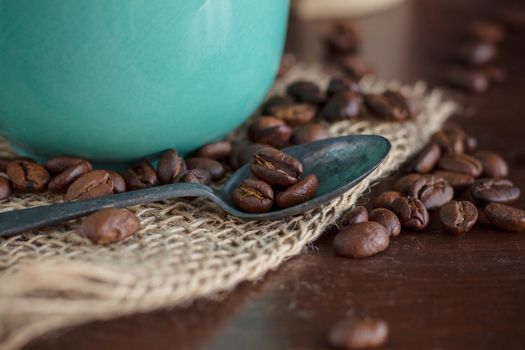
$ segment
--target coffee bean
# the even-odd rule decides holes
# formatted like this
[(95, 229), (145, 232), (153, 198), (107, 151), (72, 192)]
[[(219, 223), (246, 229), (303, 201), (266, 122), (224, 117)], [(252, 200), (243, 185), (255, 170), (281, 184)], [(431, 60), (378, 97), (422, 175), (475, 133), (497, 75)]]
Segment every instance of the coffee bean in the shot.
[(392, 202), (403, 195), (399, 192), (395, 191), (387, 191), (380, 194), (374, 199), (373, 203), (373, 207), (376, 208), (389, 208)]
[(81, 158), (77, 157), (69, 156), (59, 156), (54, 158), (49, 159), (44, 165), (47, 170), (52, 174), (59, 174), (77, 164), (85, 160)]
[(315, 117), (317, 113), (317, 107), (310, 104), (304, 103), (297, 103), (284, 106), (278, 106), (273, 109), (272, 115), (286, 123), (287, 125), (294, 126), (298, 126), (306, 124), (312, 121)]
[(212, 177), (211, 173), (207, 170), (201, 169), (193, 169), (186, 172), (184, 178), (184, 182), (189, 183), (194, 183), (208, 185), (212, 182)]
[(413, 117), (414, 113), (412, 109), (412, 106), (409, 100), (404, 95), (399, 92), (392, 90), (386, 90), (383, 94), (383, 98), (384, 96), (393, 108), (392, 115), (388, 118), (393, 121), (404, 121)]
[(200, 148), (197, 152), (197, 156), (211, 159), (220, 160), (226, 158), (230, 155), (232, 147), (231, 143), (227, 141), (220, 141), (208, 144)]
[(410, 188), (415, 181), (419, 179), (422, 175), (413, 173), (404, 176), (398, 179), (394, 184), (394, 189), (399, 192), (403, 194), (407, 194)]
[(477, 147), (477, 140), (475, 137), (469, 136), (465, 139), (465, 141), (464, 143), (466, 151), (471, 153), (475, 151)]
[(388, 209), (384, 208), (376, 208), (371, 211), (369, 215), (369, 220), (376, 222), (382, 225), (386, 228), (392, 238), (399, 235), (401, 231), (401, 224), (399, 219), (394, 212)]
[(186, 160), (187, 170), (197, 169), (201, 169), (209, 171), (212, 177), (212, 180), (215, 181), (220, 180), (224, 176), (225, 170), (223, 165), (217, 161), (212, 159), (205, 158), (199, 157), (195, 157), (193, 158), (189, 158)]
[(25, 157), (0, 157), (0, 172), (6, 172), (7, 170), (7, 166), (10, 162), (15, 161), (23, 161), (36, 162), (33, 159)]
[(465, 145), (464, 140), (461, 136), (456, 133), (452, 133), (443, 131), (439, 131), (432, 135), (431, 141), (437, 144), (441, 148), (442, 152), (451, 153), (463, 153), (465, 149)]
[(301, 162), (293, 157), (276, 149), (265, 149), (258, 152), (254, 157), (251, 163), (251, 172), (255, 177), (268, 183), (273, 186), (282, 186), (286, 187), (296, 184), (303, 171), (303, 166)]
[(131, 190), (141, 189), (158, 185), (158, 177), (154, 169), (148, 159), (142, 159), (136, 166), (128, 168), (122, 175), (125, 180), (127, 188)]
[(484, 211), (487, 218), (493, 225), (500, 229), (513, 232), (520, 232), (525, 230), (525, 211), (520, 209), (497, 203), (490, 203), (485, 207)]
[(104, 170), (93, 170), (81, 176), (72, 183), (67, 190), (65, 197), (65, 200), (70, 201), (75, 200), (95, 198), (110, 195), (114, 189), (114, 183), (109, 173)]
[(344, 257), (359, 258), (368, 257), (385, 250), (389, 244), (389, 233), (385, 227), (376, 222), (369, 221), (347, 226), (346, 226), (335, 236), (334, 243), (334, 248), (337, 254)]
[(497, 55), (497, 48), (493, 44), (486, 42), (470, 42), (463, 45), (459, 47), (458, 52), (458, 58), (465, 63), (472, 65), (481, 65), (486, 64), (494, 60)]
[(475, 180), (475, 178), (469, 175), (465, 174), (447, 171), (437, 170), (433, 174), (442, 178), (455, 190), (461, 190), (466, 188), (473, 184)]
[(48, 185), (49, 190), (54, 193), (64, 193), (73, 182), (81, 176), (91, 171), (93, 166), (87, 161), (81, 161), (63, 171), (51, 180)]
[(279, 149), (285, 147), (289, 141), (293, 130), (281, 120), (273, 117), (260, 117), (253, 122), (250, 126), (249, 131), (250, 140), (256, 143), (265, 144)]
[(336, 77), (331, 79), (327, 88), (326, 93), (329, 98), (334, 96), (342, 92), (350, 92), (359, 93), (360, 91), (359, 83), (355, 80), (350, 78), (342, 77)]
[(232, 199), (236, 206), (243, 211), (251, 213), (260, 213), (269, 211), (273, 204), (274, 194), (270, 185), (262, 181), (254, 179), (246, 179), (232, 192)]
[(487, 177), (494, 178), (503, 178), (508, 176), (508, 166), (505, 160), (501, 156), (496, 153), (488, 151), (479, 151), (474, 154), (474, 157), (480, 161), (482, 165), (483, 169), (483, 175)]
[(508, 72), (506, 68), (502, 66), (496, 65), (487, 65), (481, 68), (481, 73), (484, 74), (491, 83), (501, 83), (505, 82), (508, 78)]
[(306, 176), (304, 179), (298, 181), (298, 182), (282, 192), (276, 195), (276, 203), (278, 207), (282, 208), (286, 208), (300, 204), (305, 202), (309, 200), (314, 197), (319, 185), (318, 178), (314, 174)]
[(475, 158), (467, 154), (447, 153), (441, 157), (438, 163), (438, 167), (443, 170), (466, 174), (475, 177), (477, 177), (481, 175), (483, 168), (481, 162)]
[(339, 221), (339, 225), (342, 227), (350, 225), (359, 224), (357, 223), (367, 222), (369, 217), (367, 209), (363, 206), (357, 206), (351, 210), (346, 212)]
[(427, 210), (424, 205), (419, 199), (410, 197), (400, 197), (393, 201), (390, 208), (398, 217), (401, 223), (402, 227), (409, 230), (422, 230), (428, 226), (429, 220), (429, 215)]
[(396, 122), (404, 121), (412, 117), (412, 112), (409, 103), (404, 96), (396, 92), (388, 90), (381, 95), (377, 94), (365, 94), (365, 103), (370, 113), (376, 116), (389, 121), (398, 121)]
[(330, 332), (328, 340), (332, 347), (344, 349), (358, 349), (379, 347), (385, 344), (388, 338), (389, 330), (388, 324), (384, 320), (364, 319), (360, 320), (354, 319), (347, 319), (334, 326)]
[(435, 143), (431, 143), (423, 149), (416, 158), (413, 163), (411, 167), (413, 171), (422, 174), (431, 172), (437, 163), (441, 155), (441, 150), (439, 146)]
[(119, 193), (125, 192), (127, 188), (126, 187), (126, 183), (123, 177), (115, 171), (107, 170), (108, 174), (109, 173), (114, 185), (114, 192)]
[(169, 149), (162, 153), (159, 158), (156, 171), (158, 179), (161, 184), (167, 184), (171, 183), (178, 182), (183, 175), (186, 170), (186, 164), (184, 160), (180, 157), (175, 149)]
[(325, 127), (319, 124), (315, 124), (311, 123), (313, 124), (309, 124), (302, 126), (298, 127), (294, 130), (290, 141), (294, 144), (302, 144), (316, 141), (328, 138), (330, 136), (327, 131)]
[(520, 195), (520, 189), (514, 186), (514, 185), (511, 181), (504, 179), (494, 179), (486, 178), (477, 180), (471, 187), (471, 195), (476, 201), (483, 205), (491, 202), (504, 203), (510, 202), (516, 200)]
[(9, 180), (1, 176), (0, 177), (0, 201), (9, 197), (11, 193), (11, 186)]
[(476, 20), (470, 23), (468, 27), (468, 32), (473, 38), (483, 42), (496, 43), (500, 42), (505, 39), (506, 35), (506, 31), (504, 27), (498, 23), (493, 21), (480, 19), (481, 20)]
[(236, 162), (233, 158), (230, 162), (233, 169), (237, 169), (241, 166), (245, 164), (250, 163), (254, 156), (260, 151), (267, 149), (274, 149), (268, 145), (258, 144), (250, 144), (240, 150)]
[(21, 160), (17, 160), (9, 163), (7, 166), (6, 172), (13, 185), (13, 187), (22, 192), (39, 192), (44, 190), (50, 178), (48, 171), (43, 166), (31, 161)]
[(419, 199), (428, 210), (437, 208), (452, 200), (454, 193), (453, 188), (441, 177), (434, 175), (423, 175), (412, 184), (408, 192), (409, 196)]
[(440, 208), (439, 215), (443, 229), (451, 233), (458, 235), (468, 232), (476, 222), (478, 218), (478, 211), (475, 205), (468, 201), (452, 201), (447, 203)]
[(331, 50), (338, 54), (343, 53), (352, 53), (356, 52), (359, 48), (360, 44), (360, 37), (359, 32), (353, 24), (349, 22), (342, 25), (336, 25), (330, 34), (326, 39), (326, 43)]
[(350, 119), (360, 114), (362, 105), (362, 99), (360, 95), (356, 93), (349, 91), (344, 91), (332, 97), (320, 111), (320, 117), (330, 122), (341, 120)]
[(373, 73), (373, 70), (369, 64), (362, 59), (362, 57), (354, 55), (349, 55), (344, 57), (341, 61), (341, 67), (344, 72), (351, 78), (358, 80), (362, 78), (366, 75)]
[(289, 96), (293, 97), (296, 101), (314, 104), (319, 104), (324, 101), (324, 97), (318, 85), (312, 82), (308, 81), (296, 81), (288, 86), (286, 91)]
[(290, 97), (286, 96), (275, 95), (266, 100), (264, 104), (262, 105), (261, 110), (262, 114), (265, 115), (273, 115), (275, 107), (288, 106), (293, 104), (295, 102)]
[(481, 93), (487, 91), (489, 87), (489, 82), (486, 76), (482, 73), (470, 70), (464, 69), (456, 68), (451, 70), (445, 74), (445, 82), (454, 87), (463, 90), (467, 92), (477, 93)]
[(389, 118), (393, 113), (393, 108), (387, 98), (379, 94), (368, 93), (364, 95), (364, 101), (367, 108), (370, 113), (375, 116), (385, 119)]
[(140, 223), (137, 217), (132, 213), (125, 209), (107, 208), (90, 215), (84, 219), (80, 226), (79, 231), (80, 234), (86, 237), (96, 244), (107, 244), (125, 239), (136, 233), (140, 228)]

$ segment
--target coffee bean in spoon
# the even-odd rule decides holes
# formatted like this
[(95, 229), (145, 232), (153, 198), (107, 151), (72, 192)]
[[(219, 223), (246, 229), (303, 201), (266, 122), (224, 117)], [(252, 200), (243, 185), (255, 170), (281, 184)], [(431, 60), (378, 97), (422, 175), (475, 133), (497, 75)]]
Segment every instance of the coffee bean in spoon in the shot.
[(520, 232), (525, 230), (525, 211), (520, 209), (498, 203), (490, 203), (484, 208), (484, 212), (488, 220), (496, 227), (500, 229), (512, 232)]
[(468, 201), (450, 201), (441, 207), (439, 213), (440, 221), (442, 226), (445, 231), (458, 235), (468, 232), (476, 222), (478, 218), (478, 211), (475, 205)]
[(510, 180), (504, 179), (497, 179), (485, 178), (477, 180), (470, 188), (471, 195), (479, 204), (484, 205), (491, 202), (502, 203), (507, 203), (516, 200), (520, 195), (520, 189), (513, 184)]
[(244, 212), (253, 213), (263, 213), (269, 211), (273, 205), (274, 193), (270, 185), (265, 182), (255, 179), (245, 179), (232, 193), (232, 199), (236, 206)]
[(358, 206), (348, 211), (343, 214), (343, 215), (339, 221), (339, 225), (342, 227), (350, 225), (359, 224), (357, 223), (367, 222), (369, 217), (367, 209), (363, 206)]
[(319, 185), (319, 182), (316, 175), (311, 174), (300, 180), (295, 184), (283, 191), (277, 194), (275, 200), (276, 205), (281, 208), (286, 208), (300, 204), (305, 202), (309, 200), (314, 197)]
[(296, 183), (303, 172), (303, 166), (301, 162), (295, 158), (279, 150), (269, 148), (271, 149), (264, 149), (255, 154), (251, 163), (251, 173), (257, 178), (273, 186), (277, 186), (288, 187)]
[(51, 177), (45, 167), (32, 161), (20, 160), (16, 160), (10, 162), (7, 166), (6, 172), (14, 188), (22, 192), (29, 192), (33, 193), (43, 191)]
[(296, 127), (292, 134), (291, 141), (294, 144), (302, 144), (316, 141), (328, 138), (330, 136), (328, 132), (324, 126), (320, 124), (314, 123)]
[(368, 221), (352, 225), (345, 226), (334, 238), (334, 248), (337, 254), (344, 257), (357, 258), (362, 258), (371, 256), (379, 253), (383, 251), (388, 247), (390, 240), (390, 235), (386, 228), (377, 222)]

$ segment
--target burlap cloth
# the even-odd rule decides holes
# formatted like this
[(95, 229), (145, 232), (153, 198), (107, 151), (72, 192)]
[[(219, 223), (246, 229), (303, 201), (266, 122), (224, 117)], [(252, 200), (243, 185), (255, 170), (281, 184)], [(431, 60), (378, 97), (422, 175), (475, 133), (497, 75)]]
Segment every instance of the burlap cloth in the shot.
[[(377, 134), (385, 136), (392, 142), (392, 150), (385, 162), (364, 181), (340, 197), (316, 209), (300, 215), (277, 221), (245, 222), (225, 214), (213, 204), (204, 200), (176, 200), (133, 207), (142, 224), (140, 232), (129, 240), (105, 247), (94, 245), (75, 233), (76, 221), (0, 240), (0, 350), (17, 349), (36, 337), (52, 330), (89, 321), (107, 319), (122, 315), (178, 305), (202, 297), (209, 297), (231, 289), (242, 281), (257, 279), (286, 260), (302, 251), (308, 243), (313, 241), (364, 193), (372, 183), (394, 171), (410, 156), (417, 151), (454, 111), (456, 105), (445, 98), (439, 90), (429, 91), (423, 82), (408, 86), (366, 78), (362, 83), (366, 91), (381, 91), (387, 87), (400, 90), (412, 98), (417, 114), (416, 121), (399, 124), (367, 120), (338, 122), (329, 126), (330, 135), (365, 134)], [(329, 76), (318, 67), (296, 67), (283, 79), (277, 82), (274, 91), (281, 92), (287, 83), (298, 78), (314, 80), (326, 87)], [(18, 195), (0, 203), (0, 212), (48, 204), (59, 199), (49, 195)], [(245, 125), (230, 136), (234, 141), (245, 137)], [(10, 154), (6, 145), (0, 141), (0, 155)]]

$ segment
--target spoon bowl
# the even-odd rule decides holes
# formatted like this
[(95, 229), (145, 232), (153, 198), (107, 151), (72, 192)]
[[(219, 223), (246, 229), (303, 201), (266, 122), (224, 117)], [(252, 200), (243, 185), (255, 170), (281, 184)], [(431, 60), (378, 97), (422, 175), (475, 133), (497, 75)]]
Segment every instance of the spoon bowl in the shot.
[(101, 209), (113, 207), (122, 208), (140, 204), (182, 197), (204, 197), (213, 201), (229, 214), (247, 220), (265, 220), (278, 219), (298, 214), (317, 207), (339, 196), (360, 182), (379, 166), (391, 149), (391, 143), (383, 137), (375, 135), (353, 135), (326, 139), (287, 148), (283, 151), (302, 161), (304, 168), (304, 175), (315, 174), (320, 182), (315, 197), (306, 202), (288, 208), (262, 213), (248, 213), (238, 210), (232, 201), (231, 193), (242, 181), (250, 176), (250, 165), (246, 164), (236, 171), (218, 191), (204, 185), (188, 183), (177, 183), (111, 195), (106, 197), (5, 212), (0, 214), (0, 236), (6, 236), (80, 217)]

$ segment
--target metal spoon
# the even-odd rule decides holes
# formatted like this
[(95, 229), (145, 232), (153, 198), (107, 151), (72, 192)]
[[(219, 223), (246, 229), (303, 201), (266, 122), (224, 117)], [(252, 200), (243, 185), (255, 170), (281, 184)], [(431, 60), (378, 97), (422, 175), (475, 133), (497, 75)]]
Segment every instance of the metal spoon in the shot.
[(361, 181), (381, 163), (391, 149), (390, 141), (380, 136), (372, 135), (354, 135), (327, 139), (288, 148), (283, 150), (303, 162), (305, 175), (314, 174), (319, 178), (319, 187), (315, 197), (305, 203), (284, 209), (256, 214), (242, 212), (235, 208), (230, 194), (250, 173), (249, 165), (245, 165), (236, 171), (218, 191), (204, 185), (188, 183), (177, 183), (122, 193), (100, 198), (52, 205), (0, 213), (0, 237), (16, 234), (24, 231), (43, 227), (80, 217), (104, 208), (115, 207), (124, 207), (182, 197), (204, 197), (213, 201), (229, 214), (244, 219), (277, 219), (297, 214), (316, 207), (340, 195)]

